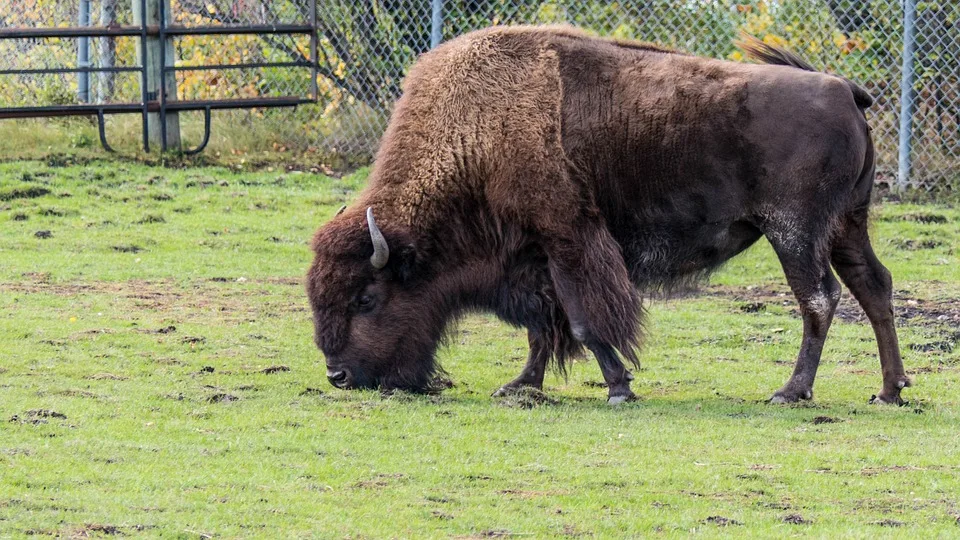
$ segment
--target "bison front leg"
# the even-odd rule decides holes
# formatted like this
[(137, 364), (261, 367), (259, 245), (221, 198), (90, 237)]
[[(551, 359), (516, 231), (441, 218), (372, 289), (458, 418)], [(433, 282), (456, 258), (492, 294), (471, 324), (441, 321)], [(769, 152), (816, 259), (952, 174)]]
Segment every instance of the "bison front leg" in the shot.
[(608, 388), (608, 403), (614, 405), (635, 400), (636, 396), (630, 388), (630, 384), (634, 377), (620, 360), (615, 350), (609, 345), (599, 342), (592, 342), (588, 340), (585, 344), (596, 357), (600, 365), (601, 371)]
[(560, 129), (550, 129), (546, 147), (540, 160), (522, 154), (508, 161), (515, 169), (500, 177), (516, 179), (516, 182), (492, 182), (488, 187), (488, 201), (504, 222), (516, 222), (525, 229), (534, 232), (548, 259), (549, 276), (568, 321), (571, 334), (596, 356), (608, 385), (610, 403), (616, 403), (635, 398), (629, 387), (632, 377), (621, 361), (621, 355), (637, 366), (636, 350), (642, 312), (639, 295), (630, 280), (620, 247), (613, 238), (593, 201), (583, 195), (578, 183), (573, 181), (561, 165), (565, 158), (558, 140), (549, 140), (557, 135)]
[(608, 400), (612, 405), (637, 398), (629, 387), (633, 377), (620, 359), (620, 354), (635, 365), (639, 365), (635, 352), (640, 324), (641, 310), (639, 297), (629, 280), (619, 247), (606, 229), (598, 224), (586, 222), (577, 228), (579, 238), (572, 242), (563, 240), (550, 243), (547, 248), (550, 259), (549, 267), (560, 301), (569, 320), (572, 335), (587, 347), (596, 357), (608, 387)]
[(529, 353), (527, 361), (520, 375), (512, 381), (505, 384), (494, 393), (494, 397), (503, 396), (524, 387), (529, 387), (542, 390), (546, 368), (552, 353), (550, 346), (546, 338), (542, 333), (532, 330), (528, 330)]

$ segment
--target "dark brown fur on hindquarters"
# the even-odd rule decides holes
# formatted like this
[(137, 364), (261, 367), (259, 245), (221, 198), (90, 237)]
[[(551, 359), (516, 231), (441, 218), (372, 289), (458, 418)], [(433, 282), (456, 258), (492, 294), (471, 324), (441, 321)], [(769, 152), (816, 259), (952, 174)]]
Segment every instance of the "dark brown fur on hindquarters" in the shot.
[[(775, 396), (777, 402), (809, 398), (840, 288), (831, 265), (863, 305), (877, 333), (884, 376), (882, 399), (896, 400), (905, 380), (890, 314), (889, 276), (874, 256), (863, 225), (873, 177), (873, 147), (862, 109), (870, 104), (869, 95), (845, 78), (812, 72), (796, 55), (751, 40), (744, 48), (770, 65), (748, 65), (694, 57), (651, 46), (592, 37), (569, 27), (498, 27), (461, 36), (422, 56), (406, 79), (365, 190), (356, 203), (318, 230), (313, 240), (315, 258), (307, 277), (307, 289), (313, 311), (316, 343), (326, 357), (330, 381), (341, 388), (370, 387), (428, 390), (438, 370), (435, 353), (452, 321), (470, 311), (490, 311), (513, 325), (527, 328), (532, 352), (522, 374), (504, 387), (541, 386), (548, 362), (563, 370), (567, 359), (588, 348), (597, 358), (613, 402), (631, 398), (629, 364), (635, 364), (643, 313), (638, 290), (648, 292), (699, 279), (764, 236), (771, 241), (802, 309), (804, 335), (793, 376)], [(389, 252), (373, 256), (381, 234)], [(367, 221), (368, 207), (377, 223)]]

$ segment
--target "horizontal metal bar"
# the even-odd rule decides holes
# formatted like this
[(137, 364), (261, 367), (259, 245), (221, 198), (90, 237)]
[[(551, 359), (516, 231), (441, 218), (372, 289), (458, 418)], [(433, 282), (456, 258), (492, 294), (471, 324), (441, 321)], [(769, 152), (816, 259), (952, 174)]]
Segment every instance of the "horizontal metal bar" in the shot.
[[(107, 114), (140, 113), (145, 106), (141, 103), (114, 103), (112, 104), (68, 105), (0, 108), (0, 119), (63, 116), (83, 116), (96, 115), (100, 113)], [(185, 111), (209, 109), (213, 110), (251, 108), (291, 107), (303, 104), (314, 103), (314, 100), (298, 97), (278, 97), (243, 98), (216, 100), (202, 100), (168, 101), (164, 106), (169, 110)], [(160, 101), (149, 101), (146, 107), (149, 112), (158, 112), (160, 108)]]
[[(144, 29), (140, 26), (90, 26), (88, 27), (48, 27), (36, 28), (22, 27), (0, 28), (0, 39), (63, 38), (96, 37), (140, 36)], [(147, 26), (147, 35), (156, 35), (159, 31), (158, 26)]]
[(101, 111), (105, 114), (112, 114), (141, 112), (143, 108), (143, 103), (117, 103), (113, 104), (67, 105), (0, 108), (0, 119), (42, 117), (73, 116), (81, 116), (96, 115)]
[[(58, 38), (142, 36), (144, 27), (127, 25), (121, 26), (60, 27), (22, 27), (0, 28), (0, 39), (29, 39)], [(234, 25), (212, 26), (188, 26), (176, 25), (166, 27), (164, 33), (173, 36), (202, 35), (274, 34), (312, 34), (313, 28), (308, 25), (282, 24), (275, 25)], [(153, 37), (159, 35), (160, 30), (158, 25), (151, 25), (146, 27), (146, 35)]]
[(295, 67), (311, 67), (312, 63), (300, 61), (298, 62), (277, 62), (255, 63), (231, 64), (198, 65), (174, 66), (167, 66), (163, 68), (165, 72), (176, 71), (195, 71), (218, 70), (243, 69), (269, 68), (274, 67), (284, 68)]
[(49, 68), (27, 69), (4, 69), (0, 70), (0, 75), (12, 75), (49, 74), (69, 73), (110, 72), (114, 73), (125, 72), (138, 72), (142, 71), (142, 67), (132, 67), (120, 66), (122, 67), (102, 68), (95, 67), (75, 68)]
[(212, 26), (191, 26), (173, 25), (165, 27), (164, 33), (172, 36), (195, 35), (225, 35), (248, 34), (310, 34), (314, 31), (313, 27), (306, 25), (284, 24), (274, 25), (234, 25)]
[(314, 102), (312, 100), (293, 96), (282, 97), (241, 98), (217, 100), (203, 100), (167, 101), (165, 107), (169, 110), (202, 110), (208, 108), (212, 110), (224, 109), (251, 108), (291, 107)]

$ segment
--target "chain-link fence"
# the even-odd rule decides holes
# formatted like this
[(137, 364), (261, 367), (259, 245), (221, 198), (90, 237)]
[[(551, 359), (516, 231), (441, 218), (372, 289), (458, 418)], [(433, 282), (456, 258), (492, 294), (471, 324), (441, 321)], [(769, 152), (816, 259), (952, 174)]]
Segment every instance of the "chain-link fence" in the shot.
[[(319, 103), (297, 109), (235, 114), (229, 118), (255, 124), (272, 138), (333, 155), (368, 157), (374, 152), (407, 67), (431, 45), (431, 30), (440, 29), (443, 40), (491, 24), (572, 23), (600, 34), (655, 42), (701, 55), (740, 61), (741, 55), (732, 44), (740, 30), (794, 50), (819, 67), (845, 75), (867, 88), (877, 101), (868, 113), (877, 146), (880, 181), (895, 182), (898, 164), (904, 41), (904, 8), (900, 0), (537, 0), (321, 0), (317, 6)], [(921, 187), (957, 182), (960, 177), (960, 4), (955, 0), (935, 0), (916, 3), (912, 127), (912, 183)], [(307, 38), (241, 35), (237, 36), (185, 36), (175, 40), (178, 64), (301, 60), (309, 57)], [(301, 71), (264, 69), (178, 72), (179, 99), (305, 94), (310, 83)], [(84, 42), (0, 41), (0, 68), (32, 68), (49, 65), (136, 65), (133, 39), (97, 39), (90, 40), (85, 60), (81, 51)], [(273, 24), (307, 17), (303, 0), (168, 0), (174, 24)], [(84, 21), (80, 6), (89, 5), (89, 24), (123, 24), (130, 19), (130, 0), (6, 0), (0, 8), (0, 27), (75, 25)], [(73, 102), (84, 92), (78, 74), (60, 74), (38, 83), (33, 76), (0, 76), (0, 107), (24, 101)], [(89, 75), (87, 100), (119, 100), (136, 97), (136, 74), (118, 74), (115, 81), (101, 73)], [(439, 3), (440, 18), (431, 17)]]

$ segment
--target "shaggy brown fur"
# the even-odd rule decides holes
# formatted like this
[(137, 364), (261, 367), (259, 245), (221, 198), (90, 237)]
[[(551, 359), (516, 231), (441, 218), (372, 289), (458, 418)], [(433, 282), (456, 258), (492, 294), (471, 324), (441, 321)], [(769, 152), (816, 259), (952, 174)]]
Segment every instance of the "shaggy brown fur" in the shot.
[[(544, 367), (552, 357), (562, 369), (564, 360), (585, 346), (597, 357), (614, 402), (632, 398), (629, 374), (618, 355), (635, 363), (642, 312), (638, 290), (648, 291), (702, 276), (765, 235), (775, 247), (804, 313), (804, 340), (794, 376), (774, 399), (790, 401), (812, 397), (813, 378), (839, 287), (830, 272), (830, 259), (878, 327), (884, 373), (883, 401), (898, 401), (900, 388), (906, 385), (892, 324), (888, 322), (889, 282), (862, 229), (873, 176), (873, 148), (861, 109), (862, 90), (841, 78), (805, 71), (806, 64), (787, 52), (754, 43), (759, 58), (792, 67), (748, 65), (693, 57), (649, 45), (595, 38), (571, 27), (498, 27), (468, 34), (423, 55), (408, 75), (365, 190), (357, 202), (318, 231), (312, 244), (316, 255), (306, 283), (314, 314), (317, 344), (326, 356), (331, 381), (338, 386), (429, 389), (437, 369), (435, 353), (449, 322), (468, 310), (488, 310), (528, 330), (531, 352), (523, 373), (504, 388), (542, 385)], [(370, 206), (391, 250), (386, 268), (377, 270), (368, 261), (373, 250), (364, 215)]]

